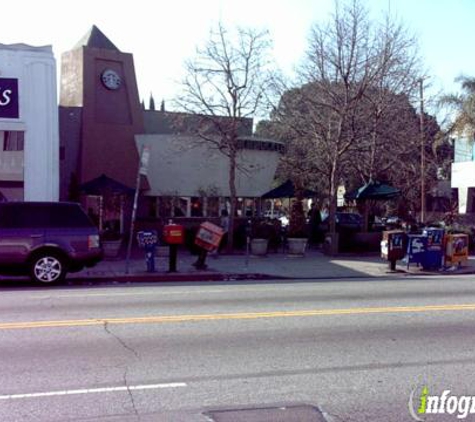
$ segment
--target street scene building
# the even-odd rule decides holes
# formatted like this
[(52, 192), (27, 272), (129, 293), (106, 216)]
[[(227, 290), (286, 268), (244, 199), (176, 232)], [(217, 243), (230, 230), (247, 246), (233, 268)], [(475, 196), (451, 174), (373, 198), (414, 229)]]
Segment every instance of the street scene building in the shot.
[(146, 1), (117, 6), (104, 2), (19, 1), (3, 2), (0, 51), (0, 422), (127, 421), (365, 422), (454, 421), (475, 415), (475, 288), (475, 57), (470, 54), (475, 1), (418, 2), (361, 0), (252, 2), (232, 1), (170, 2), (153, 9)]
[[(196, 129), (206, 121), (206, 116), (167, 112), (163, 106), (161, 110), (146, 110), (140, 105), (132, 54), (122, 52), (94, 25), (74, 48), (62, 56), (60, 100), (61, 176), (61, 198), (67, 199), (71, 192), (71, 183), (84, 184), (102, 175), (118, 182), (131, 189), (135, 188), (140, 152), (145, 145), (151, 154), (147, 177), (142, 179), (139, 215), (150, 217), (193, 216), (218, 216), (221, 209), (226, 206), (225, 198), (229, 196), (228, 177), (228, 162), (225, 155), (205, 145), (196, 134)], [(253, 138), (253, 119), (241, 119), (239, 132), (241, 136), (238, 160), (237, 193), (241, 199), (239, 213), (256, 207), (254, 200), (270, 189), (283, 145), (277, 141)], [(91, 197), (85, 206), (93, 213), (97, 213), (97, 203)]]
[(130, 187), (134, 187), (139, 159), (133, 135), (144, 132), (143, 118), (138, 93), (132, 55), (120, 52), (116, 46), (100, 32), (97, 27), (93, 27), (77, 44), (72, 50), (63, 54), (61, 59), (60, 92), (60, 109), (61, 167), (61, 197), (66, 198), (72, 174), (82, 183), (89, 181), (103, 174)]
[[(200, 217), (218, 217), (222, 209), (227, 207), (225, 198), (230, 196), (228, 179), (229, 171), (229, 159), (217, 149), (212, 147), (197, 136), (193, 127), (202, 124), (208, 117), (146, 110), (144, 114), (145, 119), (145, 134), (135, 136), (138, 151), (147, 145), (151, 151), (148, 176), (150, 187), (144, 194), (148, 199), (149, 204), (156, 207), (156, 216), (164, 217), (177, 216)], [(270, 188), (283, 147), (282, 143), (272, 140), (252, 137), (252, 119), (242, 119), (240, 131), (237, 175), (236, 180), (237, 195), (239, 199), (238, 215), (245, 215), (247, 210), (252, 212), (259, 205), (256, 201)]]
[(35, 47), (23, 44), (0, 45), (0, 198), (10, 201), (27, 200), (57, 201), (59, 197), (59, 153), (58, 114), (56, 82), (56, 65), (51, 46)]

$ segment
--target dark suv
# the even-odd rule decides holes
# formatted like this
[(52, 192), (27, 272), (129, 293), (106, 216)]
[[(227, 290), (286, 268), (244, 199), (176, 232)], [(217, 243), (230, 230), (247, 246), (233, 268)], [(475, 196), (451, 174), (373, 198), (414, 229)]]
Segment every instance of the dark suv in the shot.
[(62, 281), (68, 272), (75, 272), (94, 265), (102, 259), (102, 253), (98, 231), (79, 204), (63, 202), (13, 202), (11, 203), (0, 203), (0, 273), (4, 274), (29, 275), (35, 281), (43, 283), (52, 283)]

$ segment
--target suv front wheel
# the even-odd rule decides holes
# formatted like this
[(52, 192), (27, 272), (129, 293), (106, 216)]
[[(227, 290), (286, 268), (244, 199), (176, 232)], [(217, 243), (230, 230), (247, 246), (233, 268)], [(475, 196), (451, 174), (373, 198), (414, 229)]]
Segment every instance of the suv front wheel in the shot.
[(30, 273), (32, 280), (39, 283), (48, 284), (60, 282), (64, 280), (67, 272), (64, 258), (62, 258), (59, 254), (51, 252), (45, 252), (40, 254), (35, 255), (31, 261), (30, 268)]

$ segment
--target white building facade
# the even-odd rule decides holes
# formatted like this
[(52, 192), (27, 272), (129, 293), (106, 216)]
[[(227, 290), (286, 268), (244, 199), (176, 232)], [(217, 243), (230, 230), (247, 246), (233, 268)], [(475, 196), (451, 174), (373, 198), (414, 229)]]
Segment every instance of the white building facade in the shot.
[(56, 64), (51, 46), (34, 47), (23, 44), (14, 44), (8, 45), (0, 44), (0, 190), (3, 200), (14, 201), (18, 200), (33, 201), (57, 201), (59, 197), (59, 148)]
[(451, 187), (458, 189), (458, 211), (462, 214), (475, 212), (475, 145), (473, 136), (466, 134), (464, 134), (455, 139), (454, 158), (451, 171)]

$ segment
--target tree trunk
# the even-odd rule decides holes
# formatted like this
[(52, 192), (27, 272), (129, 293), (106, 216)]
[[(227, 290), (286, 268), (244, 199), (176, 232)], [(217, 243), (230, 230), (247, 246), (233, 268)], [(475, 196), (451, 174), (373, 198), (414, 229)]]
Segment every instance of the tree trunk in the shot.
[(364, 220), (363, 225), (364, 223), (363, 230), (364, 232), (368, 232), (370, 231), (369, 216), (369, 210), (370, 204), (369, 204), (367, 199), (365, 199), (364, 202)]

